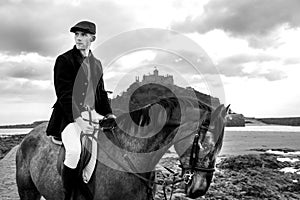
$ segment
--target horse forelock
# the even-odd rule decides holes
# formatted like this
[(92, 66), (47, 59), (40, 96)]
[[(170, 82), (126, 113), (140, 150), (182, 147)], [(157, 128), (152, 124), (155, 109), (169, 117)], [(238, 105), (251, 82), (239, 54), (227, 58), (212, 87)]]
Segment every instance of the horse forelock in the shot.
[[(223, 109), (226, 108), (222, 105), (212, 110), (210, 106), (208, 110), (204, 104), (206, 110), (201, 110), (202, 114), (201, 115), (202, 120), (200, 120), (197, 129), (200, 133), (200, 139), (198, 143), (200, 147), (199, 158), (199, 163), (196, 165), (203, 167), (213, 167), (216, 157), (221, 149), (223, 142), (224, 132), (225, 120), (225, 116), (222, 115)], [(181, 147), (179, 146), (186, 146), (182, 149), (186, 149), (184, 153), (180, 156), (181, 161), (187, 164), (190, 157), (190, 152), (194, 135), (194, 134), (190, 134), (189, 139), (185, 140), (185, 143), (188, 142), (189, 144), (182, 144), (178, 145), (179, 150)], [(184, 131), (185, 132), (189, 131), (190, 133), (194, 133), (195, 123), (197, 126), (197, 121), (193, 121), (186, 125)], [(193, 130), (190, 129), (194, 128)]]
[(220, 151), (222, 147), (224, 135), (225, 120), (225, 116), (222, 115), (223, 112), (225, 108), (224, 105), (220, 105), (213, 111), (211, 119), (210, 118), (211, 122), (208, 130), (208, 134), (207, 135), (211, 137), (211, 140), (209, 140), (212, 145), (211, 146), (210, 152), (207, 154), (207, 158), (210, 160), (215, 160), (216, 157)]

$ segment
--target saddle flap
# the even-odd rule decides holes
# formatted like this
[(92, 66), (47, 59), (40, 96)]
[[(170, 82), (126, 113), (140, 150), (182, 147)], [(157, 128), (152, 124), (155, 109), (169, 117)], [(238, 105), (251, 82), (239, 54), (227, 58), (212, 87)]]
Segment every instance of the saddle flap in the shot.
[(83, 138), (81, 149), (82, 149), (79, 163), (77, 168), (78, 168), (81, 173), (83, 170), (88, 164), (92, 156), (92, 150), (93, 146), (91, 145), (93, 145), (91, 139)]

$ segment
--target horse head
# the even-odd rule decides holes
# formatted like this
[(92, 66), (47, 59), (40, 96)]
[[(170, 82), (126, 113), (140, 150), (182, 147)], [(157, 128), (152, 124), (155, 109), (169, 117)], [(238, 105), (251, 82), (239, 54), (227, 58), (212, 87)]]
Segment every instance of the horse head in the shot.
[[(175, 149), (179, 156), (182, 170), (182, 174), (185, 184), (185, 192), (188, 197), (195, 198), (202, 196), (206, 193), (212, 180), (215, 167), (216, 158), (222, 147), (226, 117), (229, 107), (225, 108), (223, 104), (214, 109), (212, 108), (203, 110), (203, 108), (197, 109), (193, 109), (189, 111), (192, 120), (183, 124), (179, 136), (175, 138), (174, 145)], [(196, 113), (200, 113), (200, 118), (194, 117)]]

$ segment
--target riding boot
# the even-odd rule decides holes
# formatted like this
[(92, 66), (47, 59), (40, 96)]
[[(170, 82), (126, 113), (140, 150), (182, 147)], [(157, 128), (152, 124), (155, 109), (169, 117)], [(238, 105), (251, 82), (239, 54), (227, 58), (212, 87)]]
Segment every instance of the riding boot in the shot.
[(62, 179), (64, 194), (65, 196), (64, 200), (71, 200), (72, 196), (73, 193), (76, 185), (77, 179), (77, 170), (75, 169), (70, 168), (64, 165), (63, 164), (62, 175)]

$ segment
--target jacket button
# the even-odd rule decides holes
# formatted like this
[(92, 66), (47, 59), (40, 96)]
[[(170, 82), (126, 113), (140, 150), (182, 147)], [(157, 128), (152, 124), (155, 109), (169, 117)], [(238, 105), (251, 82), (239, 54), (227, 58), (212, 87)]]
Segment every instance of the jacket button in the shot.
[(87, 85), (87, 82), (85, 82), (84, 85)]
[(82, 95), (83, 96), (86, 94), (83, 92)]
[(82, 106), (84, 104), (82, 102), (78, 105)]

